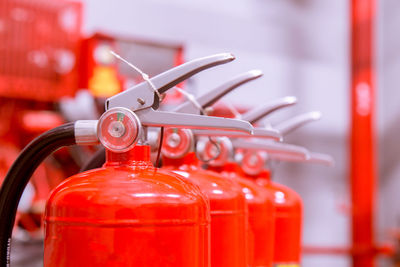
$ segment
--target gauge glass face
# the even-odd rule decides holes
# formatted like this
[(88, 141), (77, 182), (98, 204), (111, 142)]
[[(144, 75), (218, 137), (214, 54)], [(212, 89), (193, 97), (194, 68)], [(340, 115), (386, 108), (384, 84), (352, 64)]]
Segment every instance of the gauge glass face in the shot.
[(123, 152), (129, 150), (136, 144), (139, 133), (139, 124), (136, 115), (132, 112), (126, 109), (120, 108), (115, 108), (110, 110), (103, 114), (99, 121), (99, 138), (102, 144), (107, 148), (113, 151), (119, 152)]
[(243, 157), (242, 163), (242, 167), (245, 172), (251, 175), (254, 175), (259, 173), (263, 170), (265, 161), (262, 155), (261, 154), (254, 151), (246, 151)]
[(206, 141), (205, 150), (204, 156), (206, 160), (210, 160), (209, 164), (215, 166), (221, 166), (225, 164), (228, 160), (230, 156), (232, 148), (230, 147), (230, 143), (226, 142), (223, 138), (212, 138), (212, 142), (211, 140)]
[(170, 128), (165, 129), (162, 150), (163, 155), (170, 158), (180, 158), (187, 154), (191, 149), (193, 142), (193, 137), (191, 131), (186, 129)]

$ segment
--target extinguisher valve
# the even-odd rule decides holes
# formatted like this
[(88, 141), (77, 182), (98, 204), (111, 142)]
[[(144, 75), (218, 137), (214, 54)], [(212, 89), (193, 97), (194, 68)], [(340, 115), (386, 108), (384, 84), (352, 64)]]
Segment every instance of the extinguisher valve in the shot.
[(265, 167), (268, 159), (268, 154), (262, 151), (257, 151), (247, 150), (241, 155), (242, 157), (240, 161), (241, 165), (242, 168), (244, 172), (250, 175), (256, 176), (256, 175), (260, 174)]
[(114, 152), (124, 152), (130, 150), (137, 143), (140, 136), (141, 130), (141, 125), (139, 120), (135, 113), (130, 110), (126, 108), (121, 107), (117, 107), (107, 110), (100, 118), (97, 127), (97, 131), (99, 140), (103, 146), (110, 150)]
[(233, 155), (233, 147), (231, 142), (228, 137), (218, 137), (214, 138), (203, 138), (199, 139), (196, 145), (197, 154), (201, 156), (201, 160), (212, 166), (222, 166), (228, 162)]

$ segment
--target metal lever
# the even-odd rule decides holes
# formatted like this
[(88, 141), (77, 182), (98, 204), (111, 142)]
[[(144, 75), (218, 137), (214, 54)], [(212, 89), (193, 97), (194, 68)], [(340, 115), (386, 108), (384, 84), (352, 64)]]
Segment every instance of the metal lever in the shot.
[(333, 166), (335, 165), (335, 161), (334, 161), (333, 157), (327, 154), (312, 152), (311, 151), (310, 157), (308, 161), (308, 162), (317, 163), (325, 164), (329, 166)]
[(140, 119), (141, 124), (144, 126), (157, 127), (161, 126), (181, 128), (194, 129), (220, 129), (230, 131), (237, 131), (252, 134), (253, 128), (251, 124), (246, 121), (235, 119), (231, 119), (218, 117), (206, 116), (191, 114), (187, 114), (171, 112), (160, 111), (156, 111), (151, 108), (147, 108), (149, 109), (145, 109), (134, 112)]
[(319, 111), (312, 111), (314, 112), (310, 112), (299, 115), (280, 123), (273, 128), (275, 128), (284, 136), (290, 133), (300, 127), (310, 122), (315, 121), (320, 119), (322, 115)]
[[(262, 118), (278, 109), (289, 106), (294, 105), (297, 101), (296, 97), (289, 96), (271, 102), (267, 104), (251, 110), (246, 113), (242, 115), (243, 120), (249, 121), (250, 123), (254, 123)], [(265, 138), (269, 138), (274, 140), (281, 141), (282, 136), (278, 130), (274, 129), (268, 129), (254, 128), (253, 135), (251, 136), (244, 136), (239, 133), (232, 133), (221, 131), (209, 131), (199, 130), (192, 132), (196, 135), (213, 136), (226, 136), (231, 138), (250, 137)], [(193, 107), (193, 105), (186, 105), (186, 102), (184, 107)]]
[(309, 159), (310, 155), (309, 151), (306, 148), (294, 145), (282, 143), (270, 142), (259, 142), (258, 140), (254, 140), (248, 141), (240, 139), (235, 139), (231, 141), (234, 147), (234, 148), (238, 148), (242, 149), (264, 151), (268, 153), (268, 155), (282, 155), (280, 154), (286, 155), (290, 155), (298, 157), (304, 160)]
[(225, 136), (231, 138), (265, 138), (272, 139), (278, 141), (280, 141), (282, 137), (278, 131), (274, 129), (254, 128), (253, 133), (252, 135), (245, 135), (241, 133), (229, 131), (213, 130), (193, 130), (193, 134), (197, 136)]
[[(226, 82), (196, 99), (200, 106), (204, 108), (208, 107), (212, 105), (225, 95), (233, 90), (238, 87), (248, 82), (259, 78), (263, 75), (261, 70), (252, 70), (245, 73), (241, 74)], [(189, 101), (185, 102), (173, 110), (180, 113), (199, 114), (200, 110)]]
[[(150, 79), (160, 94), (165, 92), (179, 83), (201, 71), (218, 65), (228, 63), (236, 58), (230, 53), (221, 53), (223, 54), (218, 54), (193, 60), (157, 75)], [(134, 111), (150, 107), (157, 109), (159, 106), (159, 100), (153, 89), (147, 81), (145, 81), (127, 90), (109, 98), (106, 101), (106, 110), (115, 107), (124, 107)]]
[(242, 119), (248, 121), (253, 124), (257, 122), (263, 118), (264, 117), (277, 110), (282, 108), (291, 106), (297, 103), (297, 98), (293, 96), (288, 96), (283, 98), (272, 101), (266, 104), (255, 108), (247, 112), (242, 115)]
[(333, 158), (329, 155), (320, 153), (310, 152), (310, 157), (306, 160), (303, 159), (296, 156), (291, 155), (283, 154), (278, 155), (274, 154), (269, 155), (271, 159), (281, 160), (285, 161), (306, 162), (312, 163), (323, 164), (329, 166), (334, 166), (335, 163)]

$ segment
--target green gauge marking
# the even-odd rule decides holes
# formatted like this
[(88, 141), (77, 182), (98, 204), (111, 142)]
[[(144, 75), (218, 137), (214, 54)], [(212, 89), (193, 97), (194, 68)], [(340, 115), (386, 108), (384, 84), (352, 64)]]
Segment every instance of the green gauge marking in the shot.
[(119, 113), (118, 111), (117, 116), (117, 121), (118, 121), (122, 122), (125, 116), (125, 114), (123, 113)]

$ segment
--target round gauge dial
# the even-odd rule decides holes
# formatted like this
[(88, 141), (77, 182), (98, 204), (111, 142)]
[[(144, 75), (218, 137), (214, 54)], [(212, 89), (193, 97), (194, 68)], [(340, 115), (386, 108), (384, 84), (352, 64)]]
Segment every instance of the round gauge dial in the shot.
[(262, 153), (255, 151), (246, 151), (243, 156), (241, 164), (244, 172), (250, 175), (256, 175), (260, 173), (264, 168), (266, 161), (264, 156)]
[(117, 152), (124, 152), (129, 150), (136, 144), (138, 139), (141, 126), (139, 120), (135, 114), (128, 109), (119, 107), (117, 108), (113, 108), (107, 111), (100, 117), (98, 125), (98, 133), (99, 139), (103, 146), (112, 151)]
[(193, 135), (191, 131), (187, 129), (168, 128), (165, 129), (162, 150), (163, 155), (170, 158), (180, 158), (187, 154), (191, 150), (193, 146)]

